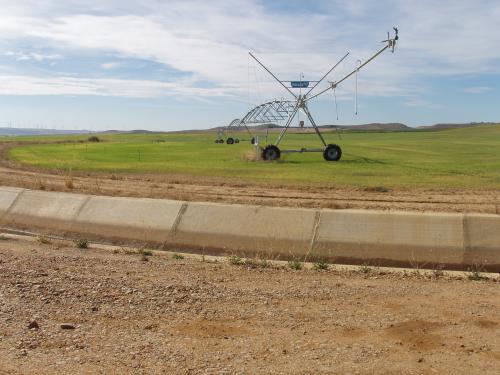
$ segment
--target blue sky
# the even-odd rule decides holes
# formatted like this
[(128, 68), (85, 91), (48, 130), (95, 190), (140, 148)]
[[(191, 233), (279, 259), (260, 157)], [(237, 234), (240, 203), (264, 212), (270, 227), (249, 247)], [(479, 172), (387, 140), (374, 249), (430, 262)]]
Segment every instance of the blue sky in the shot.
[(0, 1), (0, 126), (36, 127), (97, 130), (124, 129), (176, 130), (190, 128), (206, 128), (227, 124), (264, 100), (287, 97), (287, 93), (247, 56), (251, 50), (282, 79), (298, 79), (302, 71), (308, 80), (318, 79), (348, 50), (351, 55), (328, 78), (333, 81), (353, 69), (357, 60), (365, 60), (381, 47), (380, 42), (395, 24), (400, 28), (400, 41), (394, 54), (387, 51), (359, 73), (358, 115), (354, 115), (354, 79), (348, 80), (337, 89), (339, 117), (337, 122), (333, 94), (329, 92), (310, 105), (318, 123), (356, 124), (371, 122), (402, 122), (413, 126), (445, 122), (500, 121), (500, 34), (497, 30), (500, 13), (500, 3), (496, 0), (388, 1), (335, 0), (329, 1), (153, 1), (17, 1)]

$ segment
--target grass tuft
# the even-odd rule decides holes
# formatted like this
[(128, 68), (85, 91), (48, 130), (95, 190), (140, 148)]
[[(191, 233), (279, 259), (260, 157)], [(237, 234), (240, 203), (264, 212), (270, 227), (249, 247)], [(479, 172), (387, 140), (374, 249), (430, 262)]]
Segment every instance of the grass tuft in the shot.
[(153, 254), (152, 250), (146, 249), (142, 248), (144, 249), (138, 249), (138, 252), (140, 255), (148, 257), (153, 256)]
[(487, 278), (482, 275), (480, 271), (471, 271), (467, 278), (472, 281), (477, 281), (486, 280)]
[(80, 238), (80, 239), (73, 240), (77, 248), (84, 249), (88, 249), (89, 245), (89, 243), (87, 239)]
[(51, 241), (48, 237), (41, 235), (39, 235), (37, 239), (39, 243), (44, 244), (50, 244), (51, 242)]
[(294, 270), (301, 270), (303, 267), (303, 263), (298, 260), (292, 260), (288, 261), (288, 267)]
[(313, 263), (313, 268), (317, 270), (327, 270), (329, 267), (330, 266), (329, 263), (322, 259), (320, 259)]
[(229, 264), (236, 265), (242, 265), (244, 264), (244, 260), (240, 257), (237, 255), (232, 255), (228, 257), (228, 260)]
[(484, 276), (483, 277), (482, 272), (484, 272), (484, 266), (479, 264), (473, 264), (468, 270), (469, 272), (468, 277), (467, 275), (468, 280), (474, 281), (478, 281), (485, 280), (488, 278)]
[(74, 185), (73, 178), (71, 177), (66, 177), (64, 183), (66, 188), (70, 190), (74, 189)]
[(364, 265), (360, 266), (359, 271), (360, 272), (364, 274), (368, 274), (368, 273), (372, 272), (372, 268), (368, 265), (366, 264), (362, 264)]

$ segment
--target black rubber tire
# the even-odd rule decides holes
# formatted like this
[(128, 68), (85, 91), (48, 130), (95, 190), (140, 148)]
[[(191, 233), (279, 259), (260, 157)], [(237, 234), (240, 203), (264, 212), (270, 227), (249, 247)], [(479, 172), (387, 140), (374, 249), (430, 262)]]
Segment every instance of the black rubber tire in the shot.
[(239, 139), (236, 139), (233, 141), (237, 144), (240, 142)]
[(251, 140), (251, 144), (254, 145), (256, 141), (255, 137), (252, 137)]
[(263, 149), (262, 154), (262, 158), (269, 161), (276, 160), (280, 159), (281, 153), (281, 152), (277, 146), (273, 145), (268, 145)]
[(227, 138), (226, 143), (229, 145), (234, 144), (234, 139), (232, 137), (228, 137), (230, 138)]
[(217, 138), (215, 141), (216, 144), (219, 144), (219, 140)]
[(323, 153), (323, 156), (326, 161), (339, 161), (342, 155), (342, 151), (340, 147), (338, 145), (334, 144), (328, 144)]

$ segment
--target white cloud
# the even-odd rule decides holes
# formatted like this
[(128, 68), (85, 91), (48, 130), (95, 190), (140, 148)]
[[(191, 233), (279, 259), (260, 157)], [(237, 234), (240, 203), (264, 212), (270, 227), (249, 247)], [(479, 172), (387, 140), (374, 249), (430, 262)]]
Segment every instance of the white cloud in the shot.
[[(205, 96), (209, 91), (215, 95), (245, 95), (249, 72), (248, 50), (257, 51), (257, 55), (282, 78), (296, 77), (303, 70), (309, 79), (319, 77), (349, 48), (353, 57), (332, 76), (332, 80), (353, 68), (355, 59), (365, 59), (380, 47), (378, 41), (384, 38), (384, 32), (394, 24), (400, 25), (401, 39), (395, 54), (382, 56), (362, 71), (364, 95), (414, 95), (424, 89), (423, 77), (500, 72), (500, 33), (495, 32), (500, 14), (500, 2), (489, 0), (478, 1), (456, 0), (405, 2), (389, 0), (375, 4), (369, 1), (334, 1), (322, 4), (325, 11), (315, 13), (306, 11), (293, 13), (267, 9), (262, 2), (244, 0), (235, 5), (234, 1), (143, 1), (139, 2), (91, 1), (84, 7), (78, 2), (64, 3), (49, 0), (42, 2), (27, 1), (20, 5), (6, 4), (0, 17), (0, 34), (5, 42), (16, 44), (17, 40), (31, 40), (39, 42), (63, 53), (66, 49), (83, 53), (104, 53), (153, 61), (191, 75), (190, 80), (179, 81), (174, 75), (168, 85), (158, 82), (160, 90), (151, 88), (146, 91), (163, 95), (182, 91)], [(260, 69), (259, 74), (266, 97), (281, 96), (283, 92)], [(17, 59), (41, 61), (59, 58), (59, 54), (42, 54), (38, 52), (24, 52), (19, 55), (11, 55)], [(50, 79), (40, 78), (35, 86), (47, 84), (47, 92), (59, 86), (50, 85)], [(195, 83), (201, 80), (211, 82), (214, 88), (198, 89)], [(81, 87), (61, 76), (58, 84), (68, 84), (72, 88)], [(104, 69), (111, 70), (118, 65), (112, 62), (101, 64)], [(106, 90), (120, 96), (121, 90)], [(345, 82), (347, 91), (352, 82)], [(409, 101), (411, 106), (417, 101)]]
[(57, 60), (62, 58), (62, 56), (58, 54), (46, 54), (38, 52), (18, 52), (8, 51), (3, 54), (6, 56), (14, 58), (17, 61), (25, 61), (34, 60), (38, 62), (44, 61), (47, 60)]
[(463, 92), (471, 94), (481, 94), (486, 93), (492, 91), (492, 88), (490, 87), (483, 86), (480, 86), (476, 87), (471, 87), (465, 88), (464, 87)]
[(413, 107), (426, 108), (431, 109), (442, 108), (442, 106), (438, 104), (430, 102), (417, 96), (413, 96), (411, 95), (407, 97), (403, 103), (404, 106), (409, 107)]
[(117, 68), (123, 66), (123, 64), (118, 62), (107, 62), (109, 63), (105, 63), (101, 64), (101, 67), (104, 69), (108, 70)]
[(91, 95), (145, 98), (172, 95), (183, 97), (202, 97), (225, 96), (231, 95), (231, 91), (224, 88), (210, 89), (192, 87), (189, 83), (183, 84), (180, 82), (164, 82), (148, 80), (79, 78), (71, 77), (44, 77), (22, 76), (5, 75), (0, 77), (0, 95)]

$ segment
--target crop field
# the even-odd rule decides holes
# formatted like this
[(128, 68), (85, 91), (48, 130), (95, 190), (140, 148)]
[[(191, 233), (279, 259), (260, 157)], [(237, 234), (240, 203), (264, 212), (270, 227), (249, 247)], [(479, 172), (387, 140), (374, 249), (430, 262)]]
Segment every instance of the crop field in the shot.
[[(47, 170), (108, 172), (113, 173), (150, 173), (184, 175), (201, 178), (205, 176), (246, 181), (286, 184), (371, 187), (476, 188), (500, 188), (500, 126), (483, 126), (477, 127), (435, 131), (342, 133), (341, 138), (334, 132), (324, 134), (327, 142), (340, 144), (344, 153), (340, 162), (325, 162), (321, 153), (285, 154), (279, 162), (255, 161), (255, 147), (250, 144), (248, 134), (236, 134), (243, 142), (234, 145), (214, 144), (215, 137), (214, 133), (156, 134), (102, 134), (100, 143), (82, 142), (88, 136), (67, 136), (7, 139), (27, 142), (9, 150), (9, 158), (20, 164)], [(280, 146), (281, 149), (321, 146), (315, 133), (289, 133)], [(270, 142), (275, 139), (276, 134), (269, 134)], [(42, 142), (33, 145), (30, 141)]]

